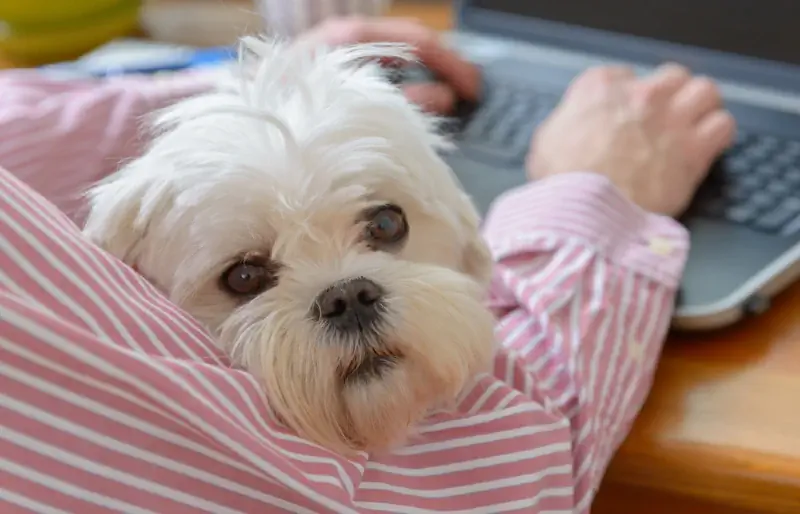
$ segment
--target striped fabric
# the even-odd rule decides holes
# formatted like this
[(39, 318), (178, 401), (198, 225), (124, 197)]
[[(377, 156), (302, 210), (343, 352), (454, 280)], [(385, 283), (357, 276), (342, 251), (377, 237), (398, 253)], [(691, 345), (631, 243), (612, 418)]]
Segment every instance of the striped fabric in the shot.
[(609, 461), (648, 392), (689, 243), (684, 230), (671, 220), (645, 213), (623, 199), (605, 178), (585, 173), (568, 174), (517, 189), (497, 201), (485, 223), (485, 233), (497, 262), (490, 299), (498, 314), (497, 337), (501, 344), (492, 376), (478, 377), (454, 412), (433, 415), (409, 444), (390, 455), (343, 459), (285, 432), (271, 417), (257, 383), (245, 373), (231, 368), (200, 325), (164, 298), (132, 270), (83, 239), (74, 221), (76, 203), (60, 192), (86, 186), (139, 146), (134, 136), (139, 115), (204, 87), (204, 78), (183, 76), (154, 82), (133, 78), (102, 86), (48, 83), (31, 74), (0, 78), (0, 165), (10, 171), (0, 171), (0, 512), (10, 513), (310, 513), (586, 513)]

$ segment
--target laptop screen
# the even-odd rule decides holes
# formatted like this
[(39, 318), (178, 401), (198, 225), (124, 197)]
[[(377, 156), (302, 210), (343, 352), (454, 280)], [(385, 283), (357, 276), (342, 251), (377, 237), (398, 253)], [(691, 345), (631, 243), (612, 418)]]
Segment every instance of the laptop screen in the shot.
[(471, 0), (474, 7), (596, 29), (733, 53), (763, 59), (800, 65), (800, 0), (542, 0)]

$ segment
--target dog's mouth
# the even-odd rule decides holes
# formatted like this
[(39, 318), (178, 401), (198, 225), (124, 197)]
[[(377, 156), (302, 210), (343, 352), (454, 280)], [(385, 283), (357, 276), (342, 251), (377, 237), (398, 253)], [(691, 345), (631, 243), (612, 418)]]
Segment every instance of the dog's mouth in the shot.
[(365, 353), (359, 358), (352, 360), (349, 364), (341, 366), (339, 372), (342, 383), (346, 386), (353, 386), (370, 382), (381, 378), (387, 373), (397, 366), (403, 358), (402, 354), (398, 352), (386, 351), (376, 351), (372, 350)]

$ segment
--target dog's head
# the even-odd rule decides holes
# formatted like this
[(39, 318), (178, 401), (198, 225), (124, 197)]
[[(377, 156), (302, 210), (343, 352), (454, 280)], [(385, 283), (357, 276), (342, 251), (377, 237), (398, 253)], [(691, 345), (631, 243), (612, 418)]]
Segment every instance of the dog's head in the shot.
[(90, 212), (84, 232), (94, 241), (132, 266), (212, 330), (235, 361), (261, 380), (276, 414), (301, 434), (336, 451), (377, 450), (400, 442), (429, 409), (453, 400), (472, 375), (483, 370), (491, 360), (493, 321), (482, 302), (491, 262), (479, 234), (478, 214), (437, 152), (444, 143), (436, 133), (435, 121), (410, 104), (370, 60), (380, 57), (407, 57), (401, 47), (377, 45), (322, 50), (247, 40), (242, 76), (218, 91), (181, 102), (161, 115), (154, 141), (146, 153), (90, 192)]

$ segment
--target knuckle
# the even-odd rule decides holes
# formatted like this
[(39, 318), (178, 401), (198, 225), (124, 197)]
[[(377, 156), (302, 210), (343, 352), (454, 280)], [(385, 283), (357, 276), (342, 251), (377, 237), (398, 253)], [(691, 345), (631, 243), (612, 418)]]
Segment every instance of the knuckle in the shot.
[(630, 68), (623, 66), (616, 66), (610, 65), (608, 66), (603, 66), (599, 68), (599, 73), (600, 78), (605, 81), (612, 81), (616, 80), (625, 75), (631, 73)]
[(689, 69), (685, 66), (678, 63), (672, 62), (668, 62), (661, 67), (667, 73), (674, 76), (679, 77), (689, 77), (691, 73)]
[(588, 80), (605, 82), (603, 81), (609, 81), (613, 76), (613, 72), (611, 67), (607, 66), (596, 66), (591, 68), (590, 68), (585, 72), (584, 77)]
[(603, 90), (610, 88), (621, 82), (632, 73), (628, 68), (619, 66), (607, 65), (597, 66), (588, 69), (574, 81), (574, 85), (580, 88), (599, 88)]
[(699, 93), (705, 96), (714, 97), (719, 97), (720, 93), (719, 89), (717, 85), (714, 81), (707, 77), (698, 77), (694, 79), (695, 87)]
[(570, 89), (573, 89), (586, 87), (590, 87), (594, 85), (601, 84), (604, 82), (604, 75), (605, 71), (599, 67), (594, 67), (586, 70), (573, 79)]
[(658, 99), (660, 92), (659, 84), (651, 83), (642, 84), (634, 90), (638, 100), (644, 105), (649, 105), (653, 103)]

